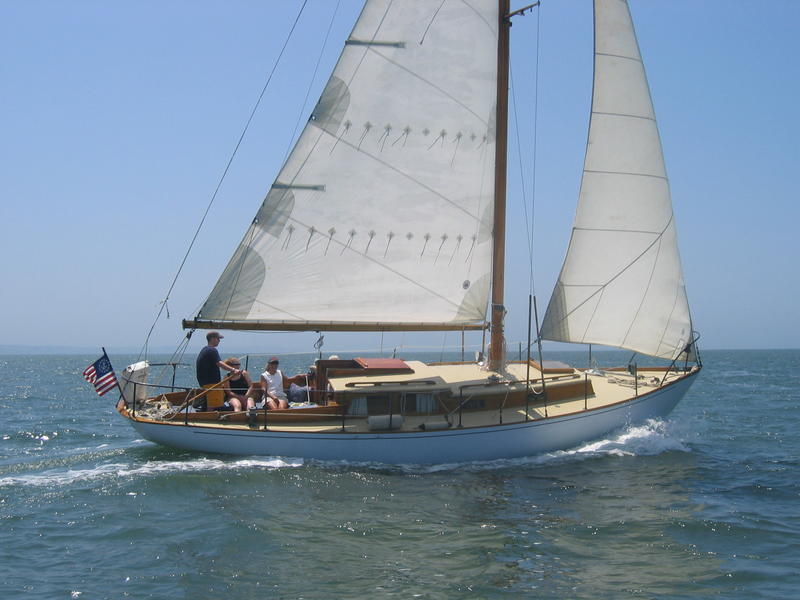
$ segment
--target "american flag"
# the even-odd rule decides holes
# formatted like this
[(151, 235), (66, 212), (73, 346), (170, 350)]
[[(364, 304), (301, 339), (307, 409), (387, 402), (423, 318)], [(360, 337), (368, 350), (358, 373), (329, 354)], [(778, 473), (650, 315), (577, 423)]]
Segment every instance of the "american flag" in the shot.
[(102, 396), (112, 389), (118, 386), (118, 383), (113, 368), (104, 350), (103, 356), (85, 369), (83, 373), (84, 378), (90, 383), (93, 384), (98, 395)]

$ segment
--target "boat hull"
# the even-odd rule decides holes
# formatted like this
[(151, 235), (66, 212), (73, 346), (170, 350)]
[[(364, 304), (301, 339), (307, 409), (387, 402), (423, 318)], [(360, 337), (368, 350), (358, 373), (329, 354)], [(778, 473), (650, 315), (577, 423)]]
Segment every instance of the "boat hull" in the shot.
[(668, 415), (686, 393), (696, 377), (696, 372), (642, 396), (605, 407), (556, 417), (493, 426), (421, 432), (385, 433), (318, 433), (232, 429), (221, 427), (201, 427), (130, 419), (132, 425), (144, 438), (159, 444), (189, 450), (222, 454), (283, 456), (309, 459), (398, 464), (436, 464), (513, 458), (566, 449), (600, 437), (616, 429)]

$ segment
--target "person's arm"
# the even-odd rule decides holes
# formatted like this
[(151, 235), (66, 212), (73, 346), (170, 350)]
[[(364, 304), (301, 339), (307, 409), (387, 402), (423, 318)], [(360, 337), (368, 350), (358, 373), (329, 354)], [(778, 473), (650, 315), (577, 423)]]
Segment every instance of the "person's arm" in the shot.
[(284, 387), (288, 389), (288, 386), (293, 383), (300, 385), (305, 385), (306, 377), (306, 373), (302, 373), (291, 377), (284, 378)]
[(237, 374), (241, 372), (241, 370), (237, 369), (234, 368), (222, 361), (221, 360), (217, 362), (217, 366), (222, 369), (227, 371), (233, 374)]

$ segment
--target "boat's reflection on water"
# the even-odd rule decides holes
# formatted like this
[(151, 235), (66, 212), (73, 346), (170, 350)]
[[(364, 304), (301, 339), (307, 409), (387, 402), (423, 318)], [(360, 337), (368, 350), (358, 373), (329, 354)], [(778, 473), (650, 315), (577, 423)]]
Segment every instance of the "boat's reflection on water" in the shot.
[(681, 451), (668, 451), (654, 456), (618, 456), (613, 454), (541, 466), (522, 476), (507, 476), (498, 481), (506, 491), (494, 497), (506, 499), (504, 525), (495, 524), (507, 531), (502, 550), (496, 557), (512, 568), (507, 585), (523, 590), (533, 588), (548, 597), (617, 597), (630, 594), (656, 597), (673, 593), (678, 589), (703, 593), (705, 582), (724, 576), (719, 559), (712, 553), (703, 551), (695, 534), (702, 508), (692, 497), (693, 482), (698, 476), (692, 454)]

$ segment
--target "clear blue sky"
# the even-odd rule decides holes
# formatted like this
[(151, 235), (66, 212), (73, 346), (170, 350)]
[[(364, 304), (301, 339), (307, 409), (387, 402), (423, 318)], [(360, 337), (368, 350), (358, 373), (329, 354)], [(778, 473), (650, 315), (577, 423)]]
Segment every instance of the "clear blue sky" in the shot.
[[(301, 2), (211, 1), (0, 0), (0, 181), (3, 261), (1, 302), (4, 344), (136, 347), (142, 343)], [(742, 0), (630, 0), (661, 130), (693, 317), (705, 348), (797, 348), (800, 328), (796, 298), (800, 295), (797, 179), (800, 168), (800, 65), (800, 1), (777, 0), (755, 3)], [(151, 344), (171, 347), (181, 338), (180, 318), (193, 316), (218, 277), (280, 167), (298, 118), (306, 119), (362, 4), (356, 0), (342, 0), (307, 107), (301, 109), (336, 1), (310, 0), (293, 38), (168, 305), (171, 318), (159, 323)], [(591, 89), (591, 5), (589, 0), (544, 0), (540, 15), (540, 74), (536, 171), (535, 290), (543, 313), (565, 250), (579, 186)], [(510, 211), (515, 215), (509, 231), (507, 281), (508, 341), (525, 340), (529, 264), (519, 209), (521, 198), (515, 146), (510, 157)], [(530, 202), (532, 87), (538, 17), (529, 15), (514, 22), (512, 63)], [(311, 349), (314, 334), (230, 334), (226, 346), (268, 352)], [(327, 335), (326, 348), (377, 348), (380, 336)], [(396, 335), (384, 339), (385, 348), (403, 343), (442, 346), (443, 335)], [(446, 344), (458, 344), (458, 336), (450, 333)]]

